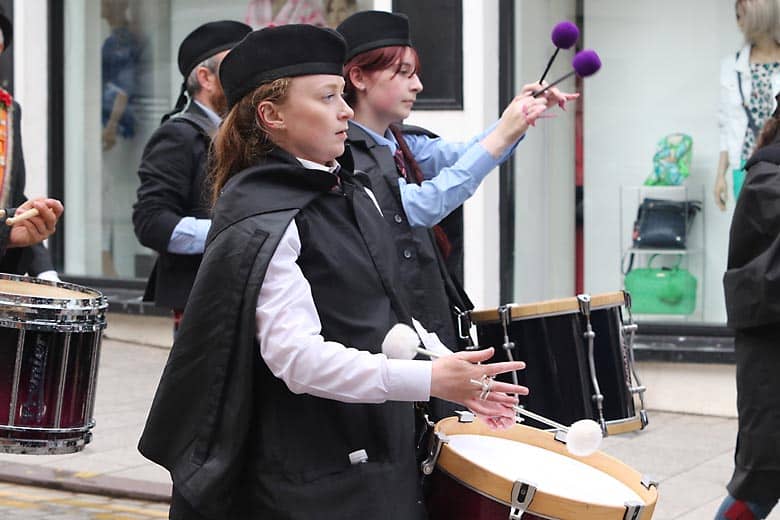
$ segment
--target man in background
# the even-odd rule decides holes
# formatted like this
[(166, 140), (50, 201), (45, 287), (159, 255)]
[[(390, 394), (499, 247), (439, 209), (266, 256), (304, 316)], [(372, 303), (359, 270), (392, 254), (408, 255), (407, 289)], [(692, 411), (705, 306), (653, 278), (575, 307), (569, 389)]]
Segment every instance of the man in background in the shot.
[(141, 182), (133, 210), (134, 229), (140, 243), (157, 251), (159, 255), (149, 279), (144, 299), (173, 310), (175, 331), (186, 303), (203, 254), (206, 236), (211, 224), (207, 191), (204, 186), (208, 169), (208, 151), (213, 137), (225, 113), (227, 104), (218, 75), (219, 66), (226, 53), (252, 30), (249, 26), (236, 21), (218, 21), (204, 24), (192, 31), (181, 43), (178, 56), (178, 66), (184, 80), (181, 93), (173, 111), (165, 116), (161, 125), (151, 137), (145, 148), (138, 171)]

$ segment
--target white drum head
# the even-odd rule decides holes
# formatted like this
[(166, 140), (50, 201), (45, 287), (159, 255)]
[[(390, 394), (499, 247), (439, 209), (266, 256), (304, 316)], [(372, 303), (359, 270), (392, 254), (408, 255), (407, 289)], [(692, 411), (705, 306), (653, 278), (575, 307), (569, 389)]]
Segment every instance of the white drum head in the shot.
[(536, 446), (498, 437), (468, 434), (449, 434), (448, 448), (473, 463), (510, 481), (520, 481), (532, 484), (540, 491), (572, 500), (593, 504), (622, 507), (627, 502), (645, 503), (641, 497), (626, 485), (610, 475), (579, 461)]

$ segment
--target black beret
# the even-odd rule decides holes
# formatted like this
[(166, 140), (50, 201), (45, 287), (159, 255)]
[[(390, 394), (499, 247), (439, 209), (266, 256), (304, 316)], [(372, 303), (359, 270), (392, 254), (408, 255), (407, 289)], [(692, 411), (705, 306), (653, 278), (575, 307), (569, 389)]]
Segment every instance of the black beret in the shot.
[(408, 18), (404, 14), (381, 11), (362, 11), (354, 14), (343, 21), (336, 29), (347, 41), (348, 48), (346, 60), (348, 61), (357, 55), (367, 51), (383, 47), (398, 46), (412, 46)]
[(0, 30), (2, 30), (4, 43), (4, 48), (7, 49), (11, 44), (13, 36), (13, 25), (11, 21), (4, 13), (4, 9), (0, 6)]
[(252, 32), (227, 55), (220, 66), (220, 79), (230, 108), (247, 94), (263, 84), (280, 78), (319, 74), (342, 75), (346, 45), (343, 39), (336, 31), (305, 24), (292, 24), (266, 28)]
[(178, 59), (178, 66), (182, 75), (186, 78), (198, 64), (218, 53), (232, 48), (252, 31), (251, 27), (241, 22), (225, 20), (223, 21), (209, 22), (198, 27), (185, 37), (179, 48)]

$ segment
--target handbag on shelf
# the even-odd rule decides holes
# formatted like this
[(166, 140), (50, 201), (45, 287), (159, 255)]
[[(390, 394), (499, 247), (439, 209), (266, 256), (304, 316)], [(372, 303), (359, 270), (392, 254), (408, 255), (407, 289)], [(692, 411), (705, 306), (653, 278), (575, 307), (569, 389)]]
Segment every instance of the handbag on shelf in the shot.
[(624, 282), (625, 288), (631, 295), (631, 311), (640, 314), (676, 314), (685, 315), (692, 314), (696, 307), (697, 279), (686, 269), (679, 267), (682, 258), (681, 254), (676, 265), (672, 267), (652, 267), (653, 260), (657, 255), (652, 255), (648, 261), (648, 267), (631, 269), (625, 276)]
[(632, 239), (635, 248), (661, 248), (684, 249), (689, 229), (695, 216), (701, 208), (701, 202), (692, 200), (676, 200), (645, 198), (639, 206), (634, 226)]

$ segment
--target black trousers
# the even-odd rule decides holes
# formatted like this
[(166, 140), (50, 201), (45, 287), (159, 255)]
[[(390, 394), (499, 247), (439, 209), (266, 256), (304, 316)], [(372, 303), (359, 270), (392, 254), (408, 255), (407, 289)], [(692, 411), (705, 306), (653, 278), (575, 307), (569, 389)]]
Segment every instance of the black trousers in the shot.
[(731, 495), (739, 500), (762, 502), (775, 501), (780, 498), (780, 376), (780, 325), (771, 325), (758, 328), (735, 331), (735, 342), (739, 428), (735, 458), (735, 471), (727, 487)]

